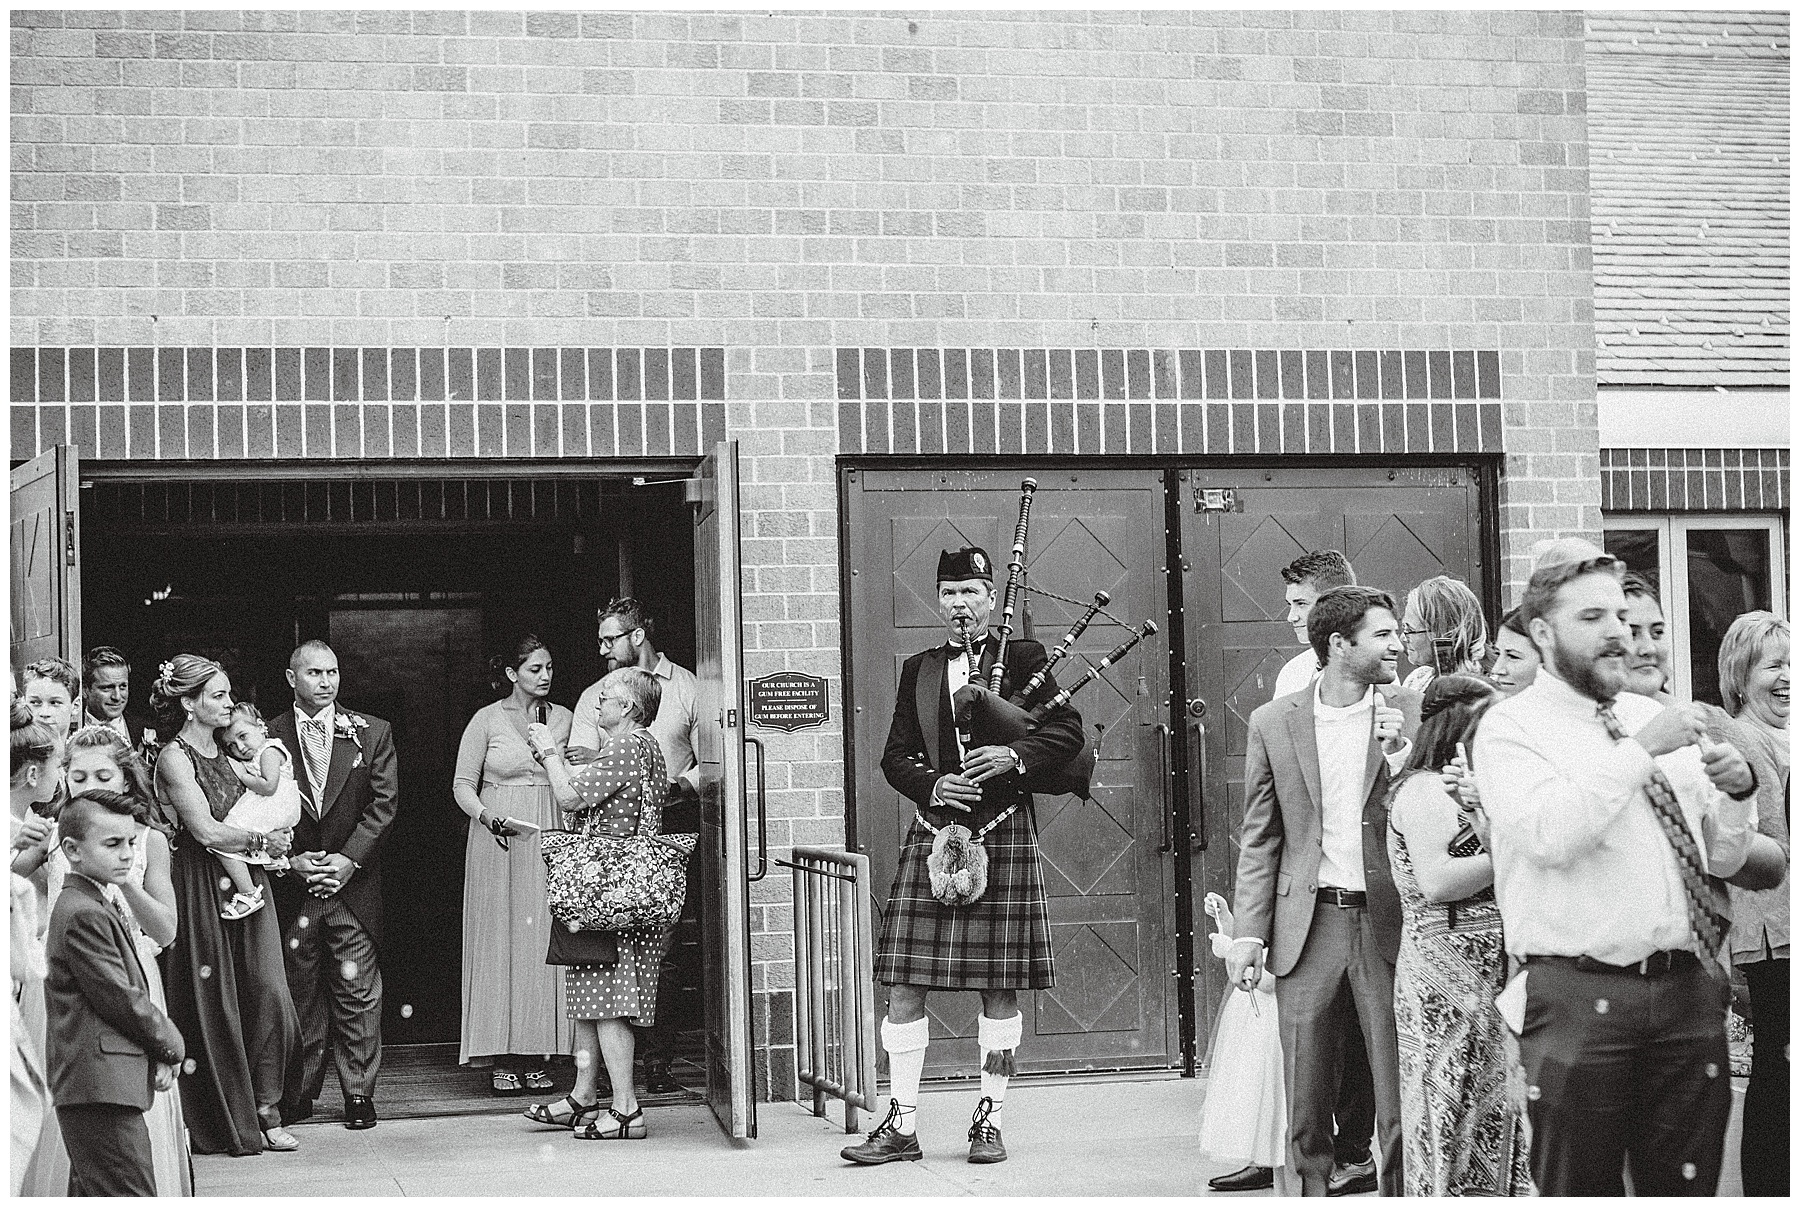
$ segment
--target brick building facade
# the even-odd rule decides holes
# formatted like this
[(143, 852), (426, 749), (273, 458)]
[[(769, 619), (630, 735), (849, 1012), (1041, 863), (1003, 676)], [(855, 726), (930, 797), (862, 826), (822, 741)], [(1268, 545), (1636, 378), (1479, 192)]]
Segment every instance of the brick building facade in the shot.
[[(965, 453), (1020, 467), (1087, 457), (1334, 465), (1463, 464), (1491, 469), (1495, 595), (1516, 592), (1538, 538), (1601, 531), (1585, 24), (1572, 12), (600, 13), (64, 10), (13, 12), (12, 444), (14, 463), (65, 441), (102, 467), (145, 463), (382, 468), (463, 463), (691, 464), (721, 437), (740, 442), (745, 675), (792, 668), (829, 679), (833, 720), (823, 729), (767, 734), (767, 849), (844, 842), (849, 798), (842, 619), (842, 456), (949, 465)], [(752, 885), (752, 940), (763, 1096), (793, 1093), (787, 881)]]

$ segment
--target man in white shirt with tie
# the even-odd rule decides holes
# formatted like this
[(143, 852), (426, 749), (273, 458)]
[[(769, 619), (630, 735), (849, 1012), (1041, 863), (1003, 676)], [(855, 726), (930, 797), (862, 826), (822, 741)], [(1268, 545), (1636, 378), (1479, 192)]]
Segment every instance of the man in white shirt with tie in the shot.
[(1544, 1195), (1620, 1195), (1627, 1156), (1638, 1195), (1710, 1195), (1716, 1190), (1732, 1096), (1724, 1019), (1729, 992), (1716, 955), (1726, 926), (1707, 877), (1730, 877), (1742, 867), (1755, 832), (1754, 775), (1730, 745), (1706, 741), (1701, 711), (1625, 693), (1629, 632), (1621, 563), (1603, 555), (1548, 565), (1532, 575), (1520, 612), (1544, 661), (1534, 684), (1488, 711), (1473, 742), (1472, 760), (1485, 813), (1508, 952), (1527, 963), (1520, 1052), (1526, 1075), (1534, 1182)]

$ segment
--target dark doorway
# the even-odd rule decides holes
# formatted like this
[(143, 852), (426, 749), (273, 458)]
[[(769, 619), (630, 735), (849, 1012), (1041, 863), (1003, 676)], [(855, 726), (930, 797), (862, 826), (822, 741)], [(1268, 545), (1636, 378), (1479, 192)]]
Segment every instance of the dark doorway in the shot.
[[(554, 700), (569, 707), (602, 670), (594, 638), (596, 608), (626, 590), (644, 600), (657, 618), (659, 645), (674, 661), (693, 666), (694, 622), (691, 519), (677, 489), (634, 486), (623, 479), (120, 483), (102, 478), (82, 494), (85, 566), (83, 621), (88, 644), (116, 644), (132, 659), (134, 699), (143, 699), (158, 662), (181, 650), (213, 656), (228, 668), (236, 693), (269, 714), (292, 703), (283, 672), (296, 641), (320, 635), (331, 641), (342, 663), (344, 704), (391, 720), (400, 761), (402, 802), (383, 854), (385, 1039), (388, 1044), (455, 1043), (460, 1027), (461, 912), (466, 821), (451, 792), (458, 741), (472, 712), (501, 694), (491, 688), (488, 659), (521, 631), (536, 632), (556, 657)], [(675, 1012), (685, 1030), (702, 1026), (698, 980), (683, 991)]]

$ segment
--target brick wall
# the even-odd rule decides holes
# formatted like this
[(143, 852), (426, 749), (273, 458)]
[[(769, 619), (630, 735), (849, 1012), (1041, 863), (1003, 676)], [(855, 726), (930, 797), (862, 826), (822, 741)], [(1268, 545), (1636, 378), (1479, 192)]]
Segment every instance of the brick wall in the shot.
[[(838, 444), (837, 349), (1492, 350), (1499, 352), (1505, 582), (1517, 586), (1538, 537), (1600, 528), (1582, 20), (1573, 12), (1302, 12), (610, 13), (56, 10), (12, 13), (13, 347), (18, 348), (725, 348), (727, 432), (745, 442), (753, 666), (837, 667), (831, 465)], [(840, 835), (842, 785), (830, 732), (772, 744), (771, 765), (794, 756), (771, 837)], [(763, 985), (782, 984), (778, 888), (759, 890)], [(68, 395), (36, 401), (68, 430)]]

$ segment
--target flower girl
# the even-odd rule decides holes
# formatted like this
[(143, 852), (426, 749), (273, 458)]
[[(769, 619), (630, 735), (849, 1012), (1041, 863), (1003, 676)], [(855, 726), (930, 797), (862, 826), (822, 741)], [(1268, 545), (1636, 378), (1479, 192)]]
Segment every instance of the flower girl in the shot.
[[(292, 768), (292, 757), (280, 741), (269, 736), (267, 725), (254, 705), (242, 701), (233, 708), (228, 724), (219, 731), (219, 742), (229, 757), (231, 767), (246, 789), (223, 820), (226, 824), (264, 835), (294, 826), (300, 819), (303, 802)], [(221, 910), (221, 917), (234, 921), (259, 911), (265, 904), (262, 888), (256, 884), (246, 865), (250, 863), (285, 867), (264, 854), (239, 854), (214, 850), (221, 861), (236, 893)]]
[[(1265, 971), (1255, 989), (1247, 992), (1234, 987), (1227, 991), (1216, 1030), (1199, 1133), (1202, 1150), (1211, 1158), (1271, 1169), (1285, 1165), (1287, 1124), (1282, 1051), (1277, 1019), (1274, 976)], [(1211, 939), (1214, 956), (1223, 959), (1233, 940), (1233, 917), (1227, 902), (1217, 893), (1206, 894), (1204, 910), (1218, 925)]]

